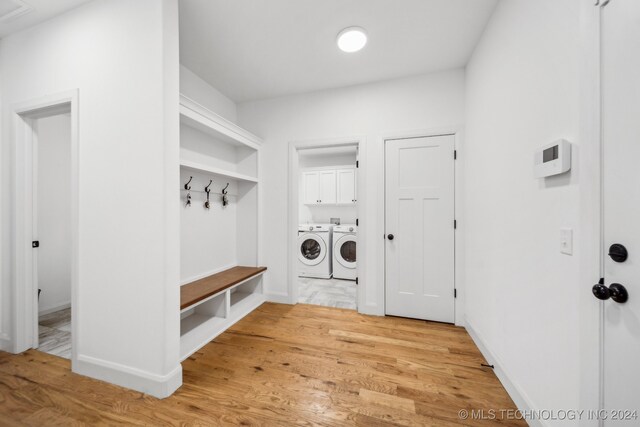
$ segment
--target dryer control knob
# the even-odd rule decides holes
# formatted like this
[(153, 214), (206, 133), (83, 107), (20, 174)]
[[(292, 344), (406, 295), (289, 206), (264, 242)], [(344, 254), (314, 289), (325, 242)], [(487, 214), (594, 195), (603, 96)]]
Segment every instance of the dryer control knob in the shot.
[(354, 228), (353, 227), (349, 227), (349, 231), (352, 232), (354, 231)]
[(310, 226), (309, 229), (309, 231), (313, 231), (313, 226)]

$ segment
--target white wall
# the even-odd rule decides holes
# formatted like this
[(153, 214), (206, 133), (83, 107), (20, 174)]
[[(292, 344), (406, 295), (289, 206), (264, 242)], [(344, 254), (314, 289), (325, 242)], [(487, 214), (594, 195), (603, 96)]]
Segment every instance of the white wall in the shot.
[(38, 309), (40, 313), (55, 311), (55, 309), (68, 307), (71, 302), (71, 178), (71, 119), (69, 114), (58, 115), (39, 119), (37, 124), (38, 140), (37, 223), (37, 238), (41, 244), (38, 250), (38, 286), (42, 291), (40, 296)]
[(183, 65), (180, 65), (180, 92), (184, 95), (199, 103), (203, 106), (216, 113), (228, 120), (235, 123), (237, 120), (237, 112), (235, 103)]
[[(12, 184), (10, 176), (12, 154), (10, 134), (12, 119), (9, 112), (10, 105), (73, 89), (79, 89), (79, 302), (74, 307), (78, 358), (73, 370), (160, 396), (167, 395), (181, 384), (181, 368), (179, 362), (179, 219), (178, 163), (179, 149), (178, 95), (179, 91), (178, 10), (177, 0), (96, 0), (37, 26), (0, 40), (0, 90), (3, 96), (2, 137), (2, 207), (10, 205)], [(12, 327), (5, 314), (11, 310), (9, 294), (12, 278), (9, 239), (2, 239), (2, 311), (0, 331), (10, 339), (2, 342), (2, 348), (10, 348)], [(5, 207), (2, 224), (3, 236), (11, 236), (11, 211)]]
[[(462, 154), (465, 178), (464, 209), (466, 312), (468, 325), (490, 354), (489, 361), (508, 377), (518, 393), (514, 397), (520, 406), (542, 409), (578, 408), (579, 384), (579, 332), (578, 315), (581, 231), (579, 206), (581, 171), (578, 165), (581, 148), (579, 139), (579, 25), (580, 13), (578, 0), (510, 0), (500, 2), (467, 68), (467, 88), (465, 149)], [(532, 169), (534, 149), (560, 138), (565, 138), (574, 143), (573, 170), (568, 174), (543, 180), (533, 178)], [(560, 230), (563, 226), (574, 229), (574, 256), (562, 255), (559, 250)]]
[(360, 162), (365, 171), (368, 190), (359, 192), (359, 204), (372, 213), (369, 224), (362, 223), (359, 229), (359, 236), (364, 233), (367, 241), (372, 242), (369, 254), (363, 253), (367, 260), (366, 281), (361, 288), (365, 303), (360, 309), (368, 313), (383, 314), (383, 285), (379, 269), (383, 261), (382, 247), (375, 244), (381, 242), (382, 218), (378, 215), (382, 195), (378, 190), (383, 170), (382, 137), (414, 130), (420, 130), (462, 124), (464, 115), (464, 70), (445, 72), (359, 86), (238, 104), (238, 118), (240, 125), (265, 139), (262, 153), (263, 224), (263, 263), (269, 267), (270, 275), (264, 279), (267, 293), (288, 299), (287, 272), (287, 220), (288, 144), (292, 141), (329, 139), (362, 136), (366, 138), (360, 153)]
[[(191, 183), (192, 191), (192, 203), (191, 207), (186, 206), (186, 191), (181, 191), (181, 283), (184, 284), (218, 272), (238, 264), (237, 249), (237, 198), (238, 188), (237, 181), (228, 179), (217, 175), (201, 173), (188, 170), (181, 170), (181, 187), (193, 176)], [(202, 192), (212, 178), (214, 182), (210, 188), (210, 210), (205, 209), (204, 204), (207, 195)], [(229, 203), (226, 207), (222, 206), (220, 193), (228, 181)]]

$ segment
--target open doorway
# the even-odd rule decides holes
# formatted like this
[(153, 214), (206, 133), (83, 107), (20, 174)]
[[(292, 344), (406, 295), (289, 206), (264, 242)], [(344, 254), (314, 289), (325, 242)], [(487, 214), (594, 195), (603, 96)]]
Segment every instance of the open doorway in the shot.
[(357, 310), (357, 239), (358, 229), (357, 206), (357, 184), (358, 144), (298, 149), (298, 234), (296, 256), (297, 273), (296, 278), (297, 302), (301, 303)]
[(13, 311), (15, 338), (13, 345), (15, 354), (31, 348), (75, 361), (77, 338), (74, 333), (76, 327), (73, 314), (77, 309), (75, 302), (77, 293), (78, 180), (77, 167), (77, 90), (58, 95), (54, 95), (38, 100), (15, 106), (13, 110), (15, 114), (14, 127), (15, 172), (13, 193), (15, 238), (12, 243), (15, 259), (15, 273)]
[(67, 359), (71, 358), (71, 175), (71, 120), (70, 111), (34, 119), (34, 129), (37, 135), (34, 139), (34, 237), (38, 245), (35, 266), (35, 276), (38, 292), (38, 350)]

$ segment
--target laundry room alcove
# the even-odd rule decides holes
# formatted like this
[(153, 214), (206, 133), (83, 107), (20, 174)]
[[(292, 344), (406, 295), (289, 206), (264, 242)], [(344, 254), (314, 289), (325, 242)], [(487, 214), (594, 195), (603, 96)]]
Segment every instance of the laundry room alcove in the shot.
[(181, 343), (180, 357), (184, 360), (265, 301), (262, 276), (266, 268), (258, 266), (259, 152), (262, 140), (220, 116), (188, 97), (180, 96), (180, 176), (181, 230)]

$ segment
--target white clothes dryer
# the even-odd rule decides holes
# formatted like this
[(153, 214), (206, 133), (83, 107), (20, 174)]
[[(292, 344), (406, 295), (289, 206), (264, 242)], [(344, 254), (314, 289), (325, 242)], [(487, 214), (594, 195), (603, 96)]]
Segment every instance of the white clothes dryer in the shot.
[(357, 225), (340, 225), (334, 227), (333, 232), (334, 236), (333, 253), (333, 277), (337, 279), (356, 280), (357, 276), (357, 258), (356, 254), (357, 244)]

